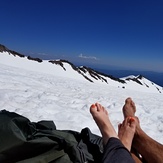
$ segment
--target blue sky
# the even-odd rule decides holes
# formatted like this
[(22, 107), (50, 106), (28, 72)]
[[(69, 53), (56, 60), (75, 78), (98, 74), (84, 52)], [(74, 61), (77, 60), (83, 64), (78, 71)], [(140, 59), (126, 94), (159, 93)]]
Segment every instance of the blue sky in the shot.
[(41, 58), (54, 59), (58, 58), (67, 59), (75, 63), (87, 65), (94, 65), (98, 67), (103, 67), (108, 68), (111, 66), (116, 66), (128, 69), (133, 69), (159, 71), (163, 72), (163, 0), (139, 0), (135, 1), (131, 0), (23, 0), (6, 0), (1, 2), (1, 8), (0, 13), (1, 17), (0, 34), (0, 44), (3, 44), (10, 49), (32, 56), (38, 56)]

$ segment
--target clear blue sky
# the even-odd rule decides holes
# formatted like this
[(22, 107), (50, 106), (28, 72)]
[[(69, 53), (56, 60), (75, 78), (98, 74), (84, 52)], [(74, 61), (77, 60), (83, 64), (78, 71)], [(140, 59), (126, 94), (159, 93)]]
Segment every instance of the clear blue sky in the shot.
[(93, 64), (99, 66), (115, 66), (124, 67), (130, 69), (137, 69), (159, 71), (163, 71), (163, 0), (96, 0), (6, 0), (1, 2), (1, 6), (0, 13), (1, 17), (0, 30), (0, 44), (6, 45), (9, 49), (17, 51), (28, 55), (54, 59), (58, 58), (67, 59), (75, 63), (88, 64)]

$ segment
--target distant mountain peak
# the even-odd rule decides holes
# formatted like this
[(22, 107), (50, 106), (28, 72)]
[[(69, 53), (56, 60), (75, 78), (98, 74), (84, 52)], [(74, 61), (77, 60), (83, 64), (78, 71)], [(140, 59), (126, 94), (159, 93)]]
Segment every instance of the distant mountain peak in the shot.
[(139, 75), (138, 74), (137, 79), (143, 79), (145, 77), (141, 75)]

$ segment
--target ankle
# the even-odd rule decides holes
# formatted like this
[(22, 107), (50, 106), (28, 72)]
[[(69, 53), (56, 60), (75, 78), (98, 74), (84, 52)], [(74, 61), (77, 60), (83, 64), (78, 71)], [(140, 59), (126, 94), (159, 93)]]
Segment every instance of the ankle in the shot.
[(138, 148), (139, 146), (142, 142), (142, 137), (144, 134), (143, 130), (142, 129), (137, 127), (134, 135), (133, 142), (133, 148), (134, 146), (137, 150), (137, 146)]

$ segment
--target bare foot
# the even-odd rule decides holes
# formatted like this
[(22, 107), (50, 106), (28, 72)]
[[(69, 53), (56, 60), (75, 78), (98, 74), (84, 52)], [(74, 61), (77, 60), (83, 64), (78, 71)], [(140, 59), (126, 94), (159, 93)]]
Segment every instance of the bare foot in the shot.
[[(135, 116), (136, 108), (135, 104), (132, 100), (131, 98), (127, 98), (125, 101), (125, 105), (124, 105), (122, 110), (123, 110), (124, 119), (126, 119), (128, 117), (132, 117), (135, 121), (136, 124), (135, 133), (133, 140), (132, 147), (135, 147), (135, 145), (133, 145), (138, 143), (135, 143), (135, 140), (137, 140), (138, 135), (142, 133), (142, 129), (141, 131), (139, 120), (138, 117)], [(132, 148), (131, 154), (136, 163), (138, 163), (142, 162), (140, 157), (138, 153), (137, 154), (137, 149), (136, 152), (134, 148)], [(122, 139), (121, 141), (123, 141)], [(130, 148), (131, 150), (131, 147)]]
[(123, 122), (123, 123), (118, 126), (118, 135), (121, 141), (126, 148), (130, 151), (131, 149), (132, 141), (135, 133), (136, 125), (135, 119), (131, 117), (127, 117)]
[(109, 139), (109, 138), (113, 137), (118, 138), (118, 136), (111, 123), (109, 119), (107, 110), (101, 105), (97, 103), (92, 105), (91, 104), (90, 111), (91, 115), (92, 113), (93, 118), (95, 121), (101, 132), (103, 139), (104, 145), (106, 145)]
[(128, 117), (131, 117), (135, 119), (136, 125), (136, 129), (135, 133), (136, 135), (139, 131), (140, 127), (140, 123), (138, 117), (135, 116), (136, 108), (135, 104), (130, 97), (125, 100), (125, 105), (124, 105), (122, 110), (123, 110), (124, 119)]
[(135, 116), (136, 108), (135, 104), (130, 97), (125, 100), (125, 105), (124, 105), (122, 110), (123, 110), (124, 119), (130, 116), (130, 117), (134, 117)]

